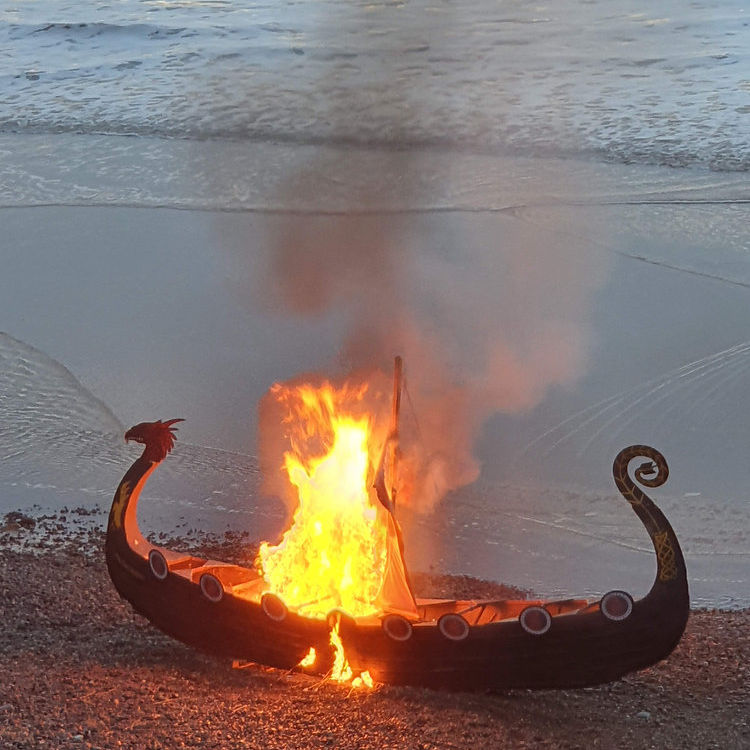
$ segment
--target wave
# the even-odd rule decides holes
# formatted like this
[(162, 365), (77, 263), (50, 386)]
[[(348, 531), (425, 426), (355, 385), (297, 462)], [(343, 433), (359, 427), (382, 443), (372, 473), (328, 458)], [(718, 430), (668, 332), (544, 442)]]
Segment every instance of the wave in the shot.
[(67, 121), (55, 117), (39, 118), (32, 122), (22, 117), (0, 117), (0, 135), (77, 135), (158, 138), (189, 142), (209, 141), (255, 145), (282, 145), (369, 149), (373, 151), (415, 152), (426, 151), (495, 157), (599, 161), (603, 163), (707, 170), (718, 173), (744, 173), (750, 171), (750, 152), (724, 140), (716, 149), (708, 144), (665, 150), (654, 144), (650, 146), (635, 146), (625, 143), (599, 147), (592, 145), (587, 147), (536, 142), (532, 134), (525, 138), (517, 137), (480, 139), (469, 133), (462, 136), (416, 133), (383, 136), (381, 127), (374, 127), (372, 132), (318, 133), (277, 127), (259, 128), (240, 122), (230, 127), (218, 122), (191, 122), (177, 123), (133, 120), (117, 121), (106, 118), (92, 117), (85, 122)]
[(54, 22), (41, 25), (33, 24), (10, 24), (7, 31), (11, 39), (26, 35), (35, 35), (39, 37), (50, 38), (63, 37), (64, 41), (72, 43), (82, 40), (86, 40), (99, 36), (117, 36), (137, 37), (143, 39), (154, 39), (160, 37), (172, 36), (186, 31), (185, 27), (174, 27), (140, 23), (125, 23), (85, 22), (73, 23)]
[[(39, 488), (62, 484), (83, 487), (90, 486), (92, 475), (104, 468), (105, 474), (122, 461), (122, 424), (106, 405), (87, 390), (64, 366), (37, 349), (0, 331), (0, 474), (4, 481)], [(69, 475), (74, 471), (79, 475), (74, 479)]]
[[(124, 444), (125, 427), (106, 404), (85, 388), (67, 368), (43, 352), (0, 331), (0, 518), (5, 511), (39, 509), (58, 511), (63, 507), (107, 510), (111, 497), (126, 469), (139, 454), (141, 447)], [(146, 529), (163, 532), (193, 528), (216, 532), (229, 528), (245, 529), (261, 539), (277, 533), (286, 514), (280, 503), (269, 500), (258, 502), (258, 467), (254, 457), (180, 442), (177, 449), (149, 484), (140, 513)]]
[(580, 157), (606, 161), (743, 172), (750, 170), (747, 92), (747, 48), (741, 7), (729, 7), (708, 21), (702, 7), (675, 8), (674, 18), (654, 19), (627, 1), (615, 15), (596, 5), (562, 0), (538, 19), (532, 7), (518, 6), (512, 18), (498, 18), (496, 2), (480, 0), (458, 13), (437, 13), (423, 0), (394, 8), (312, 0), (308, 3), (281, 2), (247, 11), (238, 3), (155, 4), (145, 16), (139, 3), (126, 1), (111, 8), (77, 8), (42, 0), (32, 8), (0, 13), (0, 43), (11, 61), (0, 78), (0, 133), (71, 133), (158, 136), (177, 139), (211, 139), (410, 150), (428, 148), (536, 156)]
[(96, 435), (104, 437), (122, 433), (122, 424), (107, 406), (86, 389), (66, 367), (39, 350), (0, 331), (0, 398), (3, 418), (0, 424), (0, 450), (5, 462), (13, 454), (23, 453), (35, 435), (42, 448), (46, 441), (38, 437), (50, 437), (53, 425), (58, 439), (69, 433), (77, 436)]

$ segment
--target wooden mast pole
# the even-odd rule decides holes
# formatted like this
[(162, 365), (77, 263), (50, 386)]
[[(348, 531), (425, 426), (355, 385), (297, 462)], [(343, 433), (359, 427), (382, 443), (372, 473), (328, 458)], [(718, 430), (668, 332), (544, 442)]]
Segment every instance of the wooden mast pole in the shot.
[(391, 490), (390, 494), (393, 507), (395, 510), (396, 498), (396, 479), (399, 456), (399, 424), (400, 408), (403, 374), (403, 361), (401, 356), (396, 356), (394, 362), (394, 374), (391, 431), (389, 436), (392, 443), (391, 464), (390, 470)]

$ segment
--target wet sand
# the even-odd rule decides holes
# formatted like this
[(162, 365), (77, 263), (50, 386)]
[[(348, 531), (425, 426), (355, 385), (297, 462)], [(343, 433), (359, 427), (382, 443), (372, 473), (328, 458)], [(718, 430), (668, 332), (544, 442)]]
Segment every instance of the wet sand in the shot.
[[(355, 150), (192, 144), (190, 158), (238, 182), (221, 181), (205, 196), (190, 181), (185, 144), (143, 144), (115, 138), (125, 153), (111, 152), (112, 140), (53, 138), (62, 154), (49, 166), (51, 176), (64, 174), (60, 165), (87, 146), (95, 156), (87, 182), (62, 206), (58, 181), (50, 194), (34, 193), (32, 179), (17, 203), (1, 209), (8, 251), (0, 283), (0, 318), (8, 333), (68, 367), (89, 398), (74, 402), (68, 397), (41, 410), (35, 395), (56, 384), (51, 379), (26, 382), (20, 411), (1, 415), (11, 461), (0, 467), (0, 510), (28, 510), (35, 502), (56, 511), (94, 500), (105, 507), (128, 458), (100, 462), (100, 447), (90, 438), (97, 421), (124, 425), (181, 415), (180, 448), (158, 477), (159, 506), (183, 524), (214, 524), (265, 535), (274, 520), (213, 513), (221, 505), (274, 507), (247, 491), (242, 475), (256, 450), (256, 402), (274, 381), (315, 369), (336, 369), (347, 312), (295, 317), (288, 310), (268, 310), (250, 293), (249, 279), (262, 279), (272, 238), (293, 220), (302, 231), (329, 221), (356, 227), (357, 191), (351, 187), (384, 162), (391, 169), (367, 222), (400, 223), (427, 279), (441, 253), (455, 248), (461, 266), (478, 276), (506, 238), (538, 230), (561, 254), (584, 245), (594, 268), (576, 268), (597, 276), (586, 317), (590, 326), (588, 364), (575, 384), (553, 387), (538, 406), (520, 414), (492, 414), (474, 444), (482, 466), (480, 482), (446, 499), (409, 541), (407, 552), (423, 568), (488, 578), (510, 573), (519, 584), (547, 592), (600, 593), (614, 586), (632, 589), (650, 583), (653, 554), (639, 525), (612, 490), (612, 458), (628, 443), (650, 443), (665, 454), (671, 469), (670, 482), (653, 495), (678, 531), (700, 606), (746, 607), (750, 599), (747, 486), (750, 481), (744, 449), (749, 415), (747, 187), (739, 175), (537, 159), (481, 157), (475, 155), (419, 152), (419, 172), (426, 184), (414, 193), (389, 179), (398, 173), (398, 155)], [(256, 161), (274, 175), (291, 158), (296, 166), (321, 159), (331, 169), (320, 193), (308, 192), (300, 204), (281, 191), (240, 180), (244, 167)], [(221, 448), (187, 476), (189, 460), (177, 464), (187, 445)], [(25, 433), (39, 423), (39, 413), (65, 414), (52, 432)], [(37, 175), (41, 156), (17, 157)], [(158, 173), (145, 169), (153, 161), (164, 163)], [(685, 376), (680, 367), (702, 361)]]

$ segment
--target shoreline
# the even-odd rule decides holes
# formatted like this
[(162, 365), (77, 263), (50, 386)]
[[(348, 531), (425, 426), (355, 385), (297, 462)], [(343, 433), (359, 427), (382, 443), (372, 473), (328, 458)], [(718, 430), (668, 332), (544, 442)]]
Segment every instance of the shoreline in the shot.
[[(469, 581), (512, 581), (515, 593), (483, 593), (480, 598), (520, 598), (518, 592), (534, 592), (534, 596), (546, 599), (583, 598), (594, 599), (613, 589), (625, 589), (636, 599), (645, 595), (653, 584), (654, 554), (638, 522), (625, 515), (627, 524), (616, 539), (592, 530), (589, 517), (603, 528), (612, 528), (623, 510), (620, 498), (579, 489), (510, 486), (506, 484), (496, 486), (506, 506), (495, 521), (487, 504), (478, 503), (488, 489), (456, 496), (439, 511), (425, 517), (401, 512), (409, 569), (430, 576)], [(173, 488), (174, 476), (139, 508), (139, 524), (155, 544), (244, 565), (252, 565), (259, 541), (276, 539), (285, 522), (282, 508), (273, 510), (257, 501), (242, 514), (206, 504), (164, 504), (162, 493)], [(62, 551), (93, 557), (100, 555), (109, 509), (68, 492), (56, 507), (27, 504), (0, 506), (0, 549), (21, 554), (48, 555)], [(692, 611), (742, 611), (749, 608), (743, 552), (715, 554), (695, 533), (682, 533), (681, 540), (688, 568)], [(524, 506), (541, 493), (550, 498), (541, 503), (555, 510), (559, 517), (568, 517), (567, 535), (552, 541), (548, 530), (555, 527), (555, 519), (538, 511), (532, 515)], [(659, 500), (670, 518), (697, 511), (701, 498), (666, 497)], [(491, 518), (480, 533), (469, 534), (477, 515)], [(446, 592), (435, 596), (476, 598), (477, 594)], [(461, 534), (461, 543), (450, 544), (451, 534)], [(580, 565), (586, 559), (597, 560), (596, 567)], [(109, 490), (101, 489), (96, 494), (109, 497)], [(525, 540), (522, 549), (516, 542), (521, 536)], [(177, 475), (187, 466), (178, 466)]]
[[(639, 544), (642, 531), (636, 522), (628, 532), (623, 532), (618, 542), (592, 534), (583, 527), (570, 526), (571, 537), (591, 540), (586, 548), (571, 547), (559, 538), (555, 546), (544, 533), (550, 523), (541, 518), (529, 527), (530, 516), (519, 504), (529, 496), (530, 489), (505, 487), (507, 507), (500, 517), (503, 533), (495, 539), (493, 530), (484, 530), (493, 538), (474, 537), (476, 544), (465, 543), (459, 548), (446, 547), (436, 558), (432, 552), (448, 528), (466, 528), (472, 518), (466, 513), (478, 511), (475, 504), (454, 499), (443, 512), (424, 517), (402, 512), (402, 524), (407, 542), (407, 563), (412, 574), (458, 581), (513, 581), (512, 591), (481, 594), (481, 598), (521, 598), (522, 591), (543, 599), (585, 598), (594, 599), (612, 589), (625, 589), (636, 599), (646, 595), (653, 582), (654, 551), (645, 543)], [(233, 515), (207, 508), (199, 512), (193, 507), (170, 506), (161, 510), (146, 502), (139, 516), (141, 527), (155, 544), (244, 565), (252, 565), (259, 541), (275, 539), (283, 525), (283, 512), (267, 513), (267, 533), (260, 533), (252, 508), (242, 522), (221, 524)], [(79, 503), (52, 507), (33, 505), (0, 507), (0, 549), (15, 553), (42, 556), (62, 552), (96, 558), (102, 548), (109, 510), (98, 503), (92, 505), (79, 497)], [(744, 581), (745, 553), (711, 555), (710, 550), (697, 546), (694, 536), (686, 536), (690, 547), (682, 547), (688, 564), (691, 610), (732, 612), (750, 609)], [(548, 488), (547, 492), (559, 498), (557, 513), (570, 514), (573, 508), (588, 508), (592, 502), (617, 510), (621, 502), (608, 502), (607, 494)], [(525, 536), (524, 548), (534, 553), (535, 569), (524, 567), (529, 558), (511, 554), (518, 534)], [(662, 504), (671, 516), (687, 502), (684, 498), (667, 498)], [(502, 565), (483, 559), (486, 546), (507, 550), (499, 554)], [(476, 598), (477, 594), (447, 591), (434, 596)], [(596, 568), (583, 567), (576, 561), (590, 557), (598, 561)], [(595, 516), (604, 527), (613, 522), (600, 511)], [(176, 520), (170, 513), (177, 509), (185, 513)], [(549, 575), (555, 564), (558, 569), (554, 576)], [(539, 537), (536, 525), (543, 530)]]
[[(627, 745), (633, 748), (741, 748), (750, 740), (747, 711), (750, 700), (750, 611), (692, 611), (684, 637), (672, 655), (659, 664), (600, 687), (556, 691), (506, 691), (492, 694), (444, 693), (421, 689), (380, 686), (370, 692), (356, 691), (299, 674), (256, 666), (234, 670), (228, 660), (204, 656), (160, 633), (119, 598), (108, 577), (103, 555), (64, 549), (36, 555), (0, 550), (0, 653), (6, 674), (0, 686), (0, 738), (6, 747), (160, 748), (165, 747), (247, 748), (330, 747), (461, 748), (483, 743), (487, 746), (572, 748)], [(496, 586), (464, 577), (444, 584), (469, 587)]]

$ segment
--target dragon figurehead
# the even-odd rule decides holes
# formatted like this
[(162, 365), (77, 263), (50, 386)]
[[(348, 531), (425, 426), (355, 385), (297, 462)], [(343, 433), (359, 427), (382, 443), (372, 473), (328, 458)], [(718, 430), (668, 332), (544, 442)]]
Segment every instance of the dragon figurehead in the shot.
[(183, 419), (172, 419), (167, 421), (145, 422), (137, 424), (128, 430), (125, 435), (125, 441), (133, 441), (145, 445), (142, 457), (154, 463), (161, 462), (172, 449), (176, 438), (174, 424), (183, 421)]

